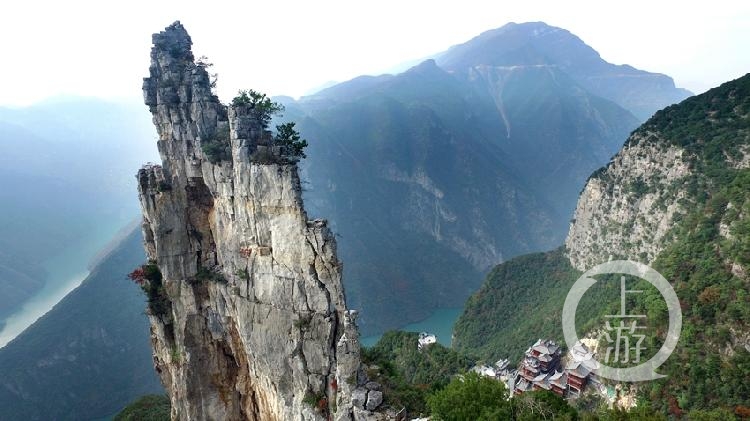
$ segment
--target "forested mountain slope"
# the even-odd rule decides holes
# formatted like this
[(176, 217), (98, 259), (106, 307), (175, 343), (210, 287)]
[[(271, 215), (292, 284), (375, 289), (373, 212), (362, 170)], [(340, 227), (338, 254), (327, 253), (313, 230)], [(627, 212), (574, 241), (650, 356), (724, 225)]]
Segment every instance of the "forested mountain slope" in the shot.
[[(285, 98), (287, 117), (298, 121), (301, 132), (311, 141), (303, 175), (306, 181), (306, 199), (313, 214), (329, 216), (340, 239), (349, 303), (363, 311), (362, 326), (366, 333), (425, 318), (436, 308), (458, 306), (478, 285), (481, 274), (497, 263), (520, 254), (553, 248), (562, 242), (579, 192), (588, 175), (611, 157), (639, 120), (622, 105), (628, 101), (614, 93), (607, 98), (584, 83), (592, 74), (591, 57), (595, 56), (599, 67), (610, 69), (597, 53), (569, 32), (541, 24), (524, 24), (499, 28), (490, 39), (485, 34), (400, 74), (356, 78), (297, 101)], [(631, 69), (645, 80), (663, 77)], [(558, 36), (541, 36), (548, 33), (562, 34), (566, 48), (560, 49)], [(603, 78), (599, 84), (620, 83), (618, 78)], [(659, 108), (669, 95), (649, 106)]]
[(95, 267), (88, 278), (53, 309), (0, 351), (0, 420), (90, 420), (112, 415), (140, 395), (163, 392), (154, 372), (149, 341), (148, 321), (143, 312), (145, 299), (138, 288), (125, 275), (144, 260), (141, 235), (139, 230), (133, 232)]
[[(580, 272), (611, 258), (625, 258), (650, 264), (669, 280), (681, 303), (683, 318), (682, 334), (676, 350), (660, 371), (669, 377), (642, 385), (638, 390), (656, 409), (675, 415), (703, 408), (723, 407), (741, 412), (750, 405), (747, 380), (750, 376), (750, 276), (750, 158), (750, 74), (658, 112), (634, 133), (610, 163), (592, 175), (581, 195), (564, 249), (543, 255), (521, 257), (496, 267), (483, 287), (470, 300), (454, 332), (459, 349), (479, 352), (488, 357), (519, 353), (538, 335), (562, 338), (559, 313), (566, 293)], [(644, 300), (629, 302), (634, 314), (646, 314), (655, 331), (646, 340), (653, 347), (661, 343), (666, 327), (666, 309), (659, 296), (646, 293)], [(577, 318), (579, 335), (600, 327), (593, 318)], [(619, 299), (616, 293), (598, 300), (600, 316)], [(522, 310), (524, 323), (517, 324), (509, 313)], [(583, 315), (595, 315), (597, 308), (587, 308)]]

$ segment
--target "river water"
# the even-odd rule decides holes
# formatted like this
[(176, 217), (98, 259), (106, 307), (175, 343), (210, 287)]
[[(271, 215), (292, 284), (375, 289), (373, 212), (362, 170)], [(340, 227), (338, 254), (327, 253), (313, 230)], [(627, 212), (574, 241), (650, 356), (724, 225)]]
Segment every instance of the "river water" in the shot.
[[(51, 309), (69, 293), (79, 286), (88, 275), (94, 258), (111, 242), (116, 241), (121, 234), (133, 228), (127, 220), (116, 219), (112, 221), (100, 221), (95, 229), (87, 230), (78, 243), (49, 258), (43, 265), (48, 273), (45, 286), (28, 301), (24, 304), (22, 308), (7, 319), (5, 327), (0, 333), (0, 348), (3, 347)], [(438, 342), (448, 347), (450, 346), (453, 326), (464, 308), (444, 308), (437, 310), (425, 320), (400, 327), (399, 330), (414, 332), (429, 332), (437, 335)], [(381, 338), (381, 334), (361, 338), (361, 345), (371, 347)]]
[[(458, 318), (463, 312), (463, 308), (443, 308), (435, 311), (431, 316), (424, 320), (419, 322), (406, 325), (397, 330), (412, 332), (426, 332), (436, 334), (439, 343), (447, 347), (451, 346), (452, 331), (455, 323)], [(371, 347), (379, 340), (382, 334), (360, 338), (360, 342), (362, 346)]]
[(117, 239), (122, 232), (132, 226), (132, 214), (128, 217), (107, 219), (92, 224), (92, 229), (84, 230), (78, 241), (41, 263), (47, 273), (44, 287), (40, 290), (16, 312), (9, 316), (6, 320), (6, 325), (0, 333), (0, 349), (4, 346), (50, 310), (69, 293), (80, 285), (87, 276), (94, 259), (113, 239)]

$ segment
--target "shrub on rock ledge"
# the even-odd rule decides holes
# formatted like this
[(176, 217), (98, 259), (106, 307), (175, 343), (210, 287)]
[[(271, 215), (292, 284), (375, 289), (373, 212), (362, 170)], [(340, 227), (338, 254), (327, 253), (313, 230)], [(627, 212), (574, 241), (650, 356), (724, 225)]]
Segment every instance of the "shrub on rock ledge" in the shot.
[(266, 94), (251, 89), (249, 90), (240, 90), (237, 95), (232, 101), (232, 105), (236, 107), (241, 106), (248, 106), (255, 111), (258, 118), (261, 122), (264, 128), (268, 126), (273, 116), (283, 111), (284, 109), (283, 105), (272, 101)]

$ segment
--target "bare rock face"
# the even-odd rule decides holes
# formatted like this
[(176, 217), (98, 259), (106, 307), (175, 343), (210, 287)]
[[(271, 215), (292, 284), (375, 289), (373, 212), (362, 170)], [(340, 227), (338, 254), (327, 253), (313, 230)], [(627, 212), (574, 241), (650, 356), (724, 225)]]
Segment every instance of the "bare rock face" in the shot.
[[(341, 279), (341, 263), (337, 260), (335, 239), (324, 220), (309, 221), (303, 207), (297, 165), (272, 144), (271, 135), (251, 106), (226, 107), (213, 95), (205, 66), (193, 60), (190, 37), (178, 21), (154, 36), (149, 77), (144, 80), (143, 91), (159, 135), (158, 146), (163, 165), (146, 165), (138, 174), (145, 246), (149, 259), (156, 262), (163, 276), (162, 298), (167, 304), (164, 314), (150, 314), (155, 366), (171, 398), (173, 420), (323, 420), (380, 419), (379, 415), (353, 408), (352, 391), (358, 386), (360, 362), (356, 313), (346, 309)], [(376, 400), (367, 400), (367, 408), (374, 409)], [(207, 155), (207, 145), (214, 149)]]
[(650, 263), (667, 243), (666, 236), (677, 218), (686, 212), (688, 205), (683, 183), (693, 175), (688, 164), (687, 153), (682, 149), (659, 141), (657, 133), (636, 133), (628, 141), (626, 145), (607, 166), (590, 177), (580, 196), (566, 242), (567, 253), (572, 265), (582, 271), (614, 258), (624, 258)]

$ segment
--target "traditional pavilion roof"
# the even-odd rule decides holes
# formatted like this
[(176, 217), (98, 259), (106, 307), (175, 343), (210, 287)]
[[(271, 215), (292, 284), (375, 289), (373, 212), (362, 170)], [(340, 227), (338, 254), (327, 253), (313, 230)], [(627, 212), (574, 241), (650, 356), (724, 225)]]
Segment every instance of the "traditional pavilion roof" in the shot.
[(571, 375), (581, 378), (588, 376), (592, 371), (585, 366), (582, 362), (578, 361), (571, 361), (566, 365), (565, 370)]
[(550, 383), (557, 386), (564, 389), (568, 382), (568, 377), (565, 373), (560, 371), (556, 371), (550, 378)]
[(531, 348), (542, 354), (552, 355), (558, 352), (560, 348), (557, 344), (550, 340), (545, 340), (539, 339)]

